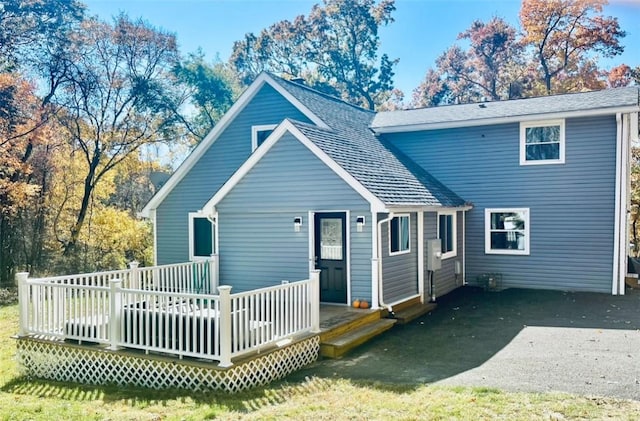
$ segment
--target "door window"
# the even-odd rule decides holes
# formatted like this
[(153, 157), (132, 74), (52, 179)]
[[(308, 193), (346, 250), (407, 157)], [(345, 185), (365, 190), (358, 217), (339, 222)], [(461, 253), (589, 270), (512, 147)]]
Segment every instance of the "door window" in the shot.
[(342, 260), (343, 258), (342, 218), (323, 218), (321, 221), (321, 243), (320, 258), (324, 260)]

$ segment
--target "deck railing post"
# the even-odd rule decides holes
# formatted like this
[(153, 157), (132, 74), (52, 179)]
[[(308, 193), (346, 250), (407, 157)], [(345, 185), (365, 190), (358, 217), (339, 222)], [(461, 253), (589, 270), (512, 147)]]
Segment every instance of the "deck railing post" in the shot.
[(218, 287), (219, 295), (219, 303), (220, 341), (220, 367), (229, 367), (233, 365), (231, 361), (232, 339), (232, 316), (231, 299), (230, 295), (232, 287), (224, 285)]
[(219, 258), (218, 254), (213, 254), (210, 256), (209, 265), (210, 265), (209, 269), (210, 275), (210, 289), (211, 293), (214, 293), (218, 287), (219, 281)]
[(118, 279), (113, 279), (109, 281), (110, 291), (110, 306), (109, 329), (109, 336), (110, 346), (107, 348), (111, 350), (116, 350), (120, 349), (119, 344), (121, 341), (121, 337), (122, 296), (122, 280)]
[(316, 269), (310, 272), (310, 289), (309, 296), (311, 307), (311, 331), (314, 333), (320, 333), (320, 307), (319, 288), (319, 284), (320, 270)]
[(29, 274), (28, 272), (20, 272), (15, 275), (16, 282), (18, 287), (19, 309), (19, 336), (26, 336), (28, 329), (28, 319), (29, 297), (29, 289), (27, 281)]
[(139, 272), (138, 270), (139, 266), (139, 262), (135, 261), (131, 261), (130, 263), (129, 261), (130, 275), (130, 283), (129, 287), (135, 289), (140, 289), (139, 276)]

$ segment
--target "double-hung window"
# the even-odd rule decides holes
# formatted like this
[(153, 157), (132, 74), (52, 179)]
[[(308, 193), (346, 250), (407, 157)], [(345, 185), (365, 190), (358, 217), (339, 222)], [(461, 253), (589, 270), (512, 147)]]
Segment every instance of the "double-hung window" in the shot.
[(391, 255), (406, 253), (410, 252), (410, 220), (409, 215), (401, 215), (393, 217), (389, 224), (389, 238), (390, 242), (389, 249)]
[(456, 211), (451, 212), (442, 212), (438, 214), (438, 237), (441, 241), (441, 245), (442, 259), (453, 257), (457, 256), (456, 243)]
[(252, 140), (251, 138), (252, 146), (252, 152), (256, 150), (266, 139), (269, 135), (273, 132), (277, 125), (273, 124), (269, 125), (258, 125), (252, 126)]
[(526, 165), (557, 164), (561, 164), (565, 162), (565, 124), (564, 120), (550, 120), (546, 121), (521, 122), (520, 126), (520, 165)]
[(529, 208), (503, 208), (501, 209), (485, 209), (485, 253), (490, 254), (498, 254), (529, 255)]
[(209, 218), (199, 213), (189, 213), (189, 254), (190, 260), (209, 258), (214, 252), (215, 225)]

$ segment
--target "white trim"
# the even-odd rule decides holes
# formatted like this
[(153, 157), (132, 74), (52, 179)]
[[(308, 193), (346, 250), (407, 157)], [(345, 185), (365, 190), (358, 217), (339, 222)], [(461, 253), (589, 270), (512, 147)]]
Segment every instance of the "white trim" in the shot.
[(214, 195), (204, 206), (201, 210), (205, 213), (212, 213), (216, 206), (272, 148), (283, 136), (285, 132), (289, 132), (341, 178), (368, 202), (371, 204), (372, 208), (381, 209), (385, 208), (384, 204), (380, 200), (349, 173), (299, 131), (290, 120), (286, 120), (281, 123), (267, 139), (260, 148), (250, 156), (231, 177)]
[(462, 211), (462, 244), (463, 248), (462, 255), (462, 285), (466, 285), (467, 284), (466, 277), (466, 211)]
[(157, 231), (157, 226), (156, 209), (152, 209), (149, 215), (153, 225), (152, 230), (153, 228), (153, 262), (154, 266), (158, 266), (158, 254)]
[(621, 219), (620, 254), (620, 262), (618, 282), (619, 282), (619, 294), (624, 296), (626, 287), (625, 280), (627, 269), (627, 265), (629, 245), (629, 213), (627, 210), (630, 203), (630, 175), (629, 171), (630, 163), (630, 154), (631, 132), (632, 126), (631, 121), (632, 115), (624, 114), (623, 119), (622, 157), (621, 162), (622, 166), (621, 171), (621, 205), (619, 210)]
[(267, 73), (261, 73), (255, 80), (241, 95), (238, 99), (200, 143), (189, 155), (161, 188), (151, 199), (139, 214), (142, 217), (149, 217), (151, 209), (156, 209), (173, 189), (184, 177), (206, 152), (209, 148), (220, 136), (229, 125), (245, 107), (255, 96), (266, 83), (273, 88), (299, 110), (315, 124), (326, 129), (328, 126), (297, 99), (287, 91)]
[(372, 308), (376, 309), (380, 307), (379, 296), (379, 271), (380, 267), (379, 263), (381, 256), (378, 255), (378, 219), (377, 213), (371, 213), (371, 250), (372, 254), (371, 265), (372, 297)]
[(634, 127), (630, 120), (636, 117), (632, 114), (618, 114), (617, 119), (616, 156), (616, 182), (615, 195), (614, 236), (614, 251), (612, 294), (617, 295), (625, 295), (625, 281), (627, 265), (628, 247), (628, 216), (627, 207), (629, 203), (630, 184), (629, 161), (631, 137), (631, 131)]
[(195, 218), (201, 219), (203, 218), (208, 220), (211, 224), (212, 233), (212, 243), (211, 247), (212, 251), (212, 255), (216, 253), (217, 242), (215, 237), (217, 230), (217, 220), (215, 224), (206, 214), (199, 212), (188, 212), (188, 236), (189, 242), (188, 246), (189, 250), (189, 261), (204, 260), (209, 259), (211, 255), (203, 256), (194, 256), (194, 243), (193, 245), (194, 236), (193, 223)]
[(347, 300), (345, 304), (349, 305), (352, 301), (351, 289), (351, 218), (350, 211), (346, 209), (345, 213), (346, 233), (346, 239), (345, 244), (346, 250), (345, 254), (346, 258), (347, 282)]
[(541, 113), (526, 115), (480, 119), (462, 120), (445, 122), (422, 123), (382, 126), (370, 126), (371, 130), (378, 134), (410, 132), (417, 131), (472, 127), (504, 124), (547, 119), (565, 119), (579, 117), (588, 117), (608, 115), (625, 112), (638, 112), (638, 105), (630, 105), (628, 106), (606, 108), (590, 110), (579, 110), (567, 112)]
[(436, 234), (438, 239), (440, 239), (440, 216), (452, 216), (452, 226), (453, 248), (450, 252), (442, 252), (441, 260), (452, 258), (457, 256), (457, 211), (442, 211), (437, 213), (436, 230)]
[(614, 234), (612, 276), (612, 295), (618, 295), (619, 284), (618, 281), (620, 261), (620, 228), (621, 188), (621, 167), (622, 153), (621, 148), (623, 136), (623, 121), (622, 114), (616, 114), (616, 169), (615, 188), (614, 211)]
[[(310, 273), (316, 269), (315, 250), (315, 215), (315, 211), (309, 211), (308, 214), (308, 248), (309, 270)], [(319, 298), (319, 291), (318, 296)]]
[(277, 124), (268, 124), (266, 125), (253, 125), (251, 128), (251, 152), (255, 151), (259, 145), (258, 144), (258, 136), (259, 132), (266, 131), (273, 131), (277, 126)]
[(417, 247), (418, 255), (418, 293), (419, 293), (421, 302), (424, 303), (424, 259), (425, 255), (424, 250), (424, 242), (425, 238), (424, 227), (424, 212), (420, 211), (417, 214), (417, 235), (418, 243)]
[[(565, 145), (566, 141), (565, 134), (565, 119), (558, 119), (556, 120), (540, 120), (524, 122), (520, 122), (520, 165), (540, 165), (561, 164), (565, 164)], [(526, 160), (526, 129), (536, 127), (549, 127), (552, 126), (559, 126), (560, 130), (559, 139), (559, 159), (530, 160)]]
[[(516, 255), (530, 255), (530, 208), (485, 208), (485, 254)], [(524, 242), (524, 250), (504, 249), (491, 249), (491, 213), (523, 213), (525, 217)]]
[[(408, 212), (404, 214), (394, 214), (393, 217), (388, 223), (388, 242), (389, 242), (388, 246), (389, 256), (395, 256), (400, 255), (407, 254), (411, 253), (411, 216)], [(402, 217), (406, 217), (408, 221), (408, 248), (405, 250), (401, 250), (394, 252), (391, 251), (392, 247), (391, 246), (391, 242), (392, 238), (391, 233), (391, 227), (393, 219), (400, 218), (404, 218)], [(397, 231), (400, 232), (400, 230)]]

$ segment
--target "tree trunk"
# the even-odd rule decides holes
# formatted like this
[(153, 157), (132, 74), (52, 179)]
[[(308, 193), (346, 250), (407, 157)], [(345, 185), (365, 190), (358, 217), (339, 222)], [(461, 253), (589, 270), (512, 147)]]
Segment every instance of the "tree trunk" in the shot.
[(75, 223), (71, 230), (71, 236), (64, 249), (63, 255), (67, 257), (75, 255), (77, 251), (77, 245), (82, 228), (84, 224), (93, 190), (95, 186), (95, 174), (97, 166), (98, 166), (99, 158), (95, 153), (94, 157), (90, 164), (89, 172), (85, 178), (83, 196), (80, 209)]

